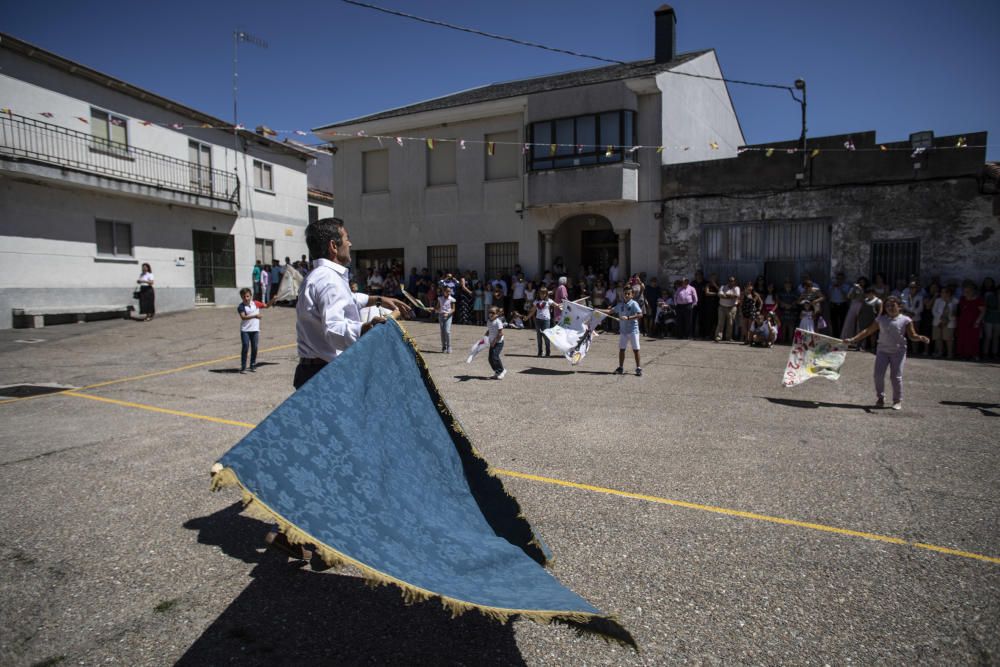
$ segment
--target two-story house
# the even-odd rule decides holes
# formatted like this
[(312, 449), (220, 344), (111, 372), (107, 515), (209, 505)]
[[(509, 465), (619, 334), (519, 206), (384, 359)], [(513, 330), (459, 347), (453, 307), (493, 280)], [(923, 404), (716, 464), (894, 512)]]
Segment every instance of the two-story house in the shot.
[(53, 314), (129, 304), (142, 263), (150, 263), (155, 274), (157, 311), (187, 310), (198, 304), (238, 304), (238, 288), (250, 285), (254, 260), (297, 259), (306, 252), (304, 229), (308, 219), (307, 170), (314, 156), (301, 148), (249, 131), (87, 67), (7, 35), (0, 35), (0, 174), (0, 249), (4, 277), (0, 285), (0, 328), (11, 328), (15, 309)]
[(338, 213), (347, 223), (360, 268), (373, 261), (400, 260), (409, 268), (474, 269), (491, 276), (520, 264), (529, 279), (549, 269), (558, 258), (573, 275), (582, 264), (603, 272), (616, 256), (627, 270), (657, 273), (662, 165), (735, 156), (745, 140), (713, 50), (675, 53), (675, 12), (666, 5), (655, 12), (655, 55), (653, 59), (494, 84), (313, 129), (314, 133), (336, 145), (335, 193)]

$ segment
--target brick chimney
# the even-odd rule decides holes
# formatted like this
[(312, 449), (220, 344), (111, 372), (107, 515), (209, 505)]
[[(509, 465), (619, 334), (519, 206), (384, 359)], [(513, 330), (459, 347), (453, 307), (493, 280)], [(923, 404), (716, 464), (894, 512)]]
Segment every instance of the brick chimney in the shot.
[(676, 54), (676, 15), (674, 10), (671, 6), (664, 4), (655, 11), (655, 63), (664, 63), (673, 60)]

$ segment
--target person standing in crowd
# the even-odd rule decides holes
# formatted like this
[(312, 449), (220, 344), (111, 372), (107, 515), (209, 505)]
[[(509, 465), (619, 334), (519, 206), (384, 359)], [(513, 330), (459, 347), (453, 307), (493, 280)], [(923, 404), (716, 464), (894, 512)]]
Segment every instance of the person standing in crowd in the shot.
[(986, 309), (983, 322), (982, 359), (996, 359), (1000, 350), (1000, 296), (997, 291), (996, 284), (992, 277), (988, 277), (983, 280), (981, 288), (981, 295), (984, 301)]
[(512, 291), (512, 309), (514, 312), (523, 313), (526, 301), (525, 296), (526, 281), (522, 273), (517, 273), (513, 280)]
[(273, 259), (270, 271), (270, 277), (271, 291), (267, 298), (268, 302), (272, 301), (278, 291), (284, 271), (278, 259)]
[(648, 336), (653, 336), (656, 329), (656, 318), (659, 301), (662, 295), (662, 292), (659, 286), (657, 277), (654, 276), (649, 279), (649, 284), (646, 286), (644, 294), (646, 302), (646, 307), (644, 311), (645, 331)]
[(890, 288), (886, 281), (885, 275), (881, 272), (877, 272), (874, 277), (874, 281), (872, 285), (875, 294), (882, 302), (888, 296), (890, 295)]
[(411, 313), (408, 305), (391, 297), (381, 297), (351, 292), (348, 277), (351, 244), (347, 227), (340, 218), (324, 218), (308, 224), (305, 235), (310, 254), (314, 257), (313, 268), (305, 278), (296, 307), (296, 333), (299, 362), (296, 368), (293, 383), (296, 390), (302, 386), (327, 364), (341, 354), (374, 326), (385, 321), (384, 317), (376, 317), (367, 322), (361, 323), (360, 309), (369, 306), (385, 307), (398, 311), (406, 317)]
[(248, 288), (241, 288), (240, 293), (242, 303), (238, 305), (237, 310), (241, 320), (240, 326), (241, 336), (241, 364), (240, 373), (244, 374), (247, 370), (247, 356), (248, 348), (250, 352), (249, 367), (250, 372), (256, 372), (260, 330), (261, 310), (268, 308), (268, 304), (252, 299), (252, 291)]
[(252, 270), (252, 275), (253, 297), (259, 300), (261, 297), (261, 277), (262, 271), (261, 260), (256, 260), (255, 264)]
[(705, 292), (706, 282), (703, 271), (699, 269), (694, 272), (694, 279), (690, 282), (697, 295), (697, 299), (692, 311), (692, 321), (691, 338), (700, 338), (704, 337), (704, 328), (703, 315), (706, 296)]
[(270, 278), (270, 272), (267, 267), (262, 265), (260, 273), (260, 301), (264, 302), (268, 301), (268, 296), (270, 292), (270, 287), (271, 283)]
[(788, 344), (792, 342), (794, 331), (798, 324), (799, 315), (798, 314), (798, 295), (794, 287), (790, 278), (786, 278), (783, 283), (782, 289), (778, 293), (778, 312), (781, 320), (782, 342)]
[(562, 311), (561, 304), (568, 299), (567, 276), (561, 276), (558, 280), (558, 285), (555, 291), (553, 300), (556, 305), (553, 312), (553, 321), (558, 322), (562, 315)]
[(503, 334), (504, 322), (501, 316), (501, 309), (495, 305), (490, 308), (489, 315), (489, 322), (487, 332), (487, 336), (489, 343), (489, 363), (494, 372), (494, 378), (498, 380), (502, 380), (506, 374), (502, 359), (502, 354), (504, 343), (504, 338)]
[(957, 358), (975, 361), (979, 361), (980, 341), (986, 308), (985, 301), (977, 293), (975, 284), (968, 280), (963, 283), (962, 296), (958, 303), (956, 327), (956, 354)]
[(697, 291), (690, 283), (687, 277), (682, 277), (680, 287), (674, 292), (674, 306), (677, 319), (679, 324), (678, 329), (678, 338), (683, 339), (690, 339), (693, 335), (693, 309), (698, 303), (698, 295)]
[(903, 371), (906, 355), (906, 339), (923, 343), (929, 342), (927, 338), (918, 334), (915, 329), (912, 320), (901, 312), (901, 303), (898, 297), (890, 296), (884, 302), (885, 312), (877, 317), (875, 321), (855, 336), (843, 340), (844, 344), (851, 345), (879, 332), (878, 344), (874, 369), (874, 381), (876, 396), (875, 407), (882, 408), (885, 404), (885, 371), (889, 367), (892, 390), (892, 409), (901, 410), (903, 394), (902, 388)]
[(147, 321), (152, 320), (155, 315), (155, 303), (154, 276), (149, 263), (143, 263), (141, 266), (141, 272), (137, 282), (139, 294), (138, 298), (140, 315), (146, 315), (141, 321)]
[(441, 291), (434, 309), (438, 316), (443, 354), (451, 354), (451, 327), (455, 310), (456, 300), (452, 295), (450, 286), (446, 283), (442, 283)]
[(556, 306), (555, 302), (550, 298), (546, 287), (543, 286), (537, 290), (537, 298), (533, 301), (530, 309), (524, 319), (528, 320), (533, 318), (536, 323), (536, 328), (537, 356), (541, 358), (544, 341), (545, 355), (546, 357), (550, 356), (550, 342), (547, 336), (544, 335), (544, 331), (552, 326), (552, 315)]
[(742, 295), (740, 301), (741, 329), (743, 337), (743, 344), (748, 346), (751, 342), (751, 333), (750, 329), (758, 313), (762, 312), (762, 299), (756, 290), (753, 282), (747, 281)]
[[(865, 299), (858, 317), (858, 328), (861, 330), (869, 330), (875, 322), (878, 316), (882, 314), (883, 300), (877, 296), (875, 285), (870, 285), (866, 288)], [(871, 330), (870, 336), (856, 336), (851, 338), (856, 338), (861, 341), (860, 345), (860, 349), (866, 349), (874, 352), (877, 338), (877, 328)]]
[(701, 311), (700, 322), (701, 328), (699, 331), (701, 338), (710, 339), (714, 337), (717, 325), (719, 308), (719, 294), (720, 288), (717, 274), (713, 273), (709, 275), (704, 287), (704, 299), (701, 303)]
[(739, 302), (741, 294), (735, 276), (730, 276), (726, 284), (720, 288), (719, 294), (718, 322), (715, 334), (715, 341), (732, 340), (733, 332), (736, 316), (737, 303)]
[(845, 319), (842, 325), (840, 334), (841, 338), (849, 338), (856, 334), (858, 329), (858, 317), (865, 300), (865, 293), (868, 282), (867, 278), (863, 277), (859, 277), (855, 283), (848, 289), (847, 298), (849, 304)]
[[(928, 338), (932, 339), (934, 333), (933, 312), (934, 303), (939, 295), (940, 289), (936, 283), (931, 283), (928, 287), (927, 294), (922, 301), (922, 309), (920, 320), (917, 326), (917, 330), (919, 334)], [(921, 353), (929, 356), (931, 353), (931, 343), (923, 345)]]
[[(923, 291), (916, 280), (912, 280), (909, 284), (902, 292), (900, 299), (902, 309), (902, 313), (908, 317), (913, 321), (915, 328), (919, 333), (921, 319), (923, 312)], [(909, 347), (907, 352), (914, 353), (917, 352), (913, 347)], [(913, 345), (911, 341), (908, 345)]]
[(828, 292), (828, 302), (829, 306), (831, 331), (836, 335), (841, 335), (849, 306), (848, 294), (851, 288), (846, 282), (845, 275), (842, 271), (838, 271), (836, 274)]
[(608, 276), (609, 284), (612, 286), (616, 285), (622, 278), (619, 265), (619, 260), (616, 256), (612, 261), (608, 271)]
[(932, 317), (933, 331), (932, 338), (934, 342), (934, 355), (937, 359), (943, 356), (949, 359), (953, 358), (954, 354), (953, 346), (955, 325), (955, 302), (953, 298), (953, 289), (949, 286), (944, 286), (941, 290), (932, 307)]

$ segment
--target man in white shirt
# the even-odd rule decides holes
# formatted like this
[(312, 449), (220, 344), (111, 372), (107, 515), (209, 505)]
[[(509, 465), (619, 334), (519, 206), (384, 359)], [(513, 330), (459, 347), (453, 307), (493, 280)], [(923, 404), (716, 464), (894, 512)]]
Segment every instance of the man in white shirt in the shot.
[(608, 271), (609, 282), (612, 286), (616, 285), (621, 278), (621, 271), (619, 265), (619, 261), (617, 257), (612, 260), (612, 263)]
[(741, 293), (735, 276), (730, 276), (725, 286), (719, 288), (719, 298), (718, 321), (715, 337), (715, 342), (732, 339), (737, 307)]
[(385, 317), (375, 317), (362, 323), (360, 309), (369, 306), (386, 307), (408, 315), (411, 309), (400, 300), (384, 296), (370, 296), (351, 292), (348, 273), (351, 243), (345, 223), (337, 218), (324, 218), (309, 224), (306, 230), (306, 242), (313, 260), (312, 269), (306, 277), (299, 292), (296, 329), (299, 361), (293, 383), (296, 390), (304, 384), (324, 366), (342, 353), (374, 325), (385, 321)]

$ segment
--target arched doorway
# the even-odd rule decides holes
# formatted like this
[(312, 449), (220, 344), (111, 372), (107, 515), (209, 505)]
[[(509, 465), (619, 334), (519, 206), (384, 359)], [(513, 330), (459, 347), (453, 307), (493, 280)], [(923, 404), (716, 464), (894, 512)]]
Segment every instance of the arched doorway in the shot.
[[(595, 214), (583, 214), (570, 217), (561, 222), (552, 235), (552, 257), (548, 259), (549, 269), (554, 259), (562, 257), (568, 273), (575, 276), (581, 267), (591, 266), (596, 274), (606, 276), (611, 263), (619, 254), (621, 246), (619, 235), (614, 229), (610, 221), (603, 216)], [(627, 265), (627, 258), (619, 258), (619, 264)]]

